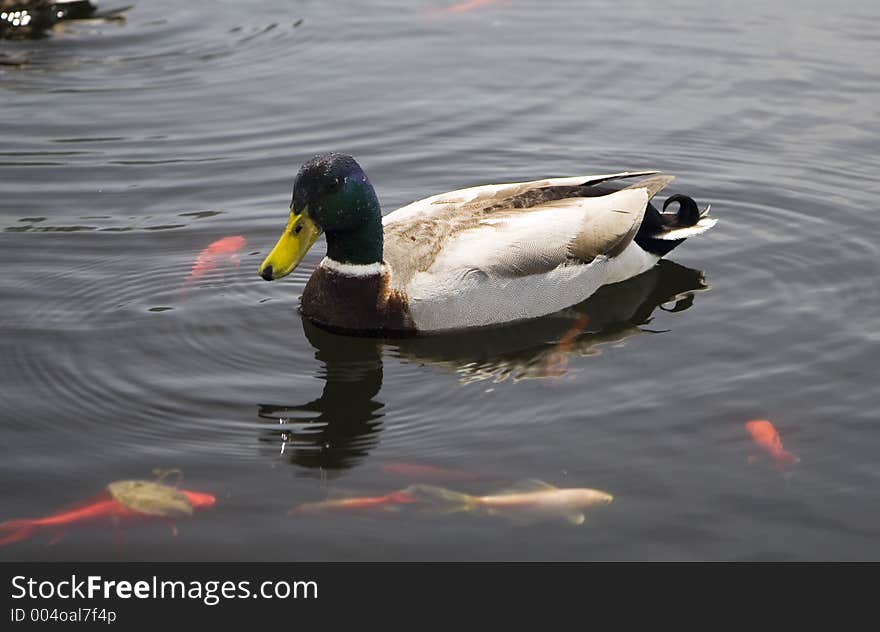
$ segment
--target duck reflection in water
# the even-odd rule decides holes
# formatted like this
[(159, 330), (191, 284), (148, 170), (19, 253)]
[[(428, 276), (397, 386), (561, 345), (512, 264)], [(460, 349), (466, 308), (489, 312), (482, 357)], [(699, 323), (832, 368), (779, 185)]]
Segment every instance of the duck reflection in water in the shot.
[(683, 311), (692, 305), (695, 292), (708, 289), (701, 271), (688, 268), (667, 260), (662, 260), (653, 269), (626, 281), (602, 287), (591, 297), (579, 304), (543, 318), (515, 323), (507, 326), (464, 332), (458, 335), (415, 338), (396, 342), (400, 357), (424, 363), (445, 366), (456, 372), (464, 383), (485, 380), (500, 381), (536, 378), (558, 378), (567, 373), (569, 356), (585, 356), (598, 354), (603, 346), (620, 342), (641, 333), (661, 333), (649, 327), (655, 309), (671, 312)]
[(381, 353), (382, 343), (377, 339), (344, 337), (324, 332), (303, 318), (303, 324), (306, 337), (315, 349), (315, 358), (324, 365), (317, 377), (325, 381), (322, 395), (316, 399), (301, 405), (282, 405), (260, 404), (257, 415), (273, 424), (260, 440), (272, 445), (271, 453), (277, 454), (276, 449), (280, 440), (280, 452), (294, 464), (323, 471), (349, 468), (366, 456), (377, 441), (382, 422), (384, 404), (376, 399), (382, 386), (383, 368)]
[(292, 464), (326, 471), (350, 468), (366, 457), (378, 440), (385, 405), (378, 399), (383, 377), (383, 353), (402, 360), (443, 367), (457, 373), (463, 383), (484, 380), (496, 381), (560, 377), (568, 372), (568, 357), (596, 355), (604, 345), (618, 343), (641, 333), (662, 333), (649, 327), (655, 308), (672, 313), (691, 308), (696, 292), (709, 289), (702, 272), (663, 259), (652, 269), (627, 281), (603, 287), (586, 301), (550, 316), (503, 326), (434, 336), (392, 339), (375, 339), (344, 336), (328, 332), (303, 319), (304, 333), (316, 351), (315, 356), (324, 366), (318, 377), (325, 381), (321, 397), (301, 405), (260, 405), (258, 415), (270, 423), (261, 439), (274, 455), (280, 451)]

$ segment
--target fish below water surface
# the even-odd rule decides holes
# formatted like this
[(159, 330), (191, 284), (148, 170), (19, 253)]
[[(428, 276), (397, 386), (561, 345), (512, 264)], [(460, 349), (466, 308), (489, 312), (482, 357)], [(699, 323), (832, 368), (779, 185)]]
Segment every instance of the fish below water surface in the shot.
[(555, 347), (553, 352), (549, 355), (545, 362), (545, 369), (544, 374), (548, 377), (560, 377), (565, 374), (568, 364), (568, 354), (582, 332), (586, 329), (590, 322), (588, 314), (580, 314), (572, 324), (568, 331), (560, 338)]
[(190, 273), (184, 281), (184, 287), (187, 288), (208, 273), (225, 264), (238, 267), (240, 263), (238, 256), (239, 251), (244, 248), (247, 242), (246, 238), (240, 235), (226, 237), (216, 240), (200, 251), (193, 265)]
[(517, 520), (549, 519), (560, 518), (578, 525), (585, 523), (585, 510), (613, 502), (613, 496), (607, 492), (588, 488), (557, 488), (542, 481), (530, 480), (517, 484), (514, 488), (489, 495), (472, 495), (458, 492), (441, 487), (426, 485), (413, 485), (403, 491), (424, 503), (432, 503), (444, 512), (481, 512), (491, 515), (499, 515)]
[(389, 510), (401, 505), (405, 505), (418, 502), (417, 498), (409, 494), (408, 490), (399, 490), (384, 495), (341, 498), (300, 504), (289, 511), (289, 514), (312, 514), (330, 511), (358, 511), (382, 509)]
[(382, 465), (382, 471), (387, 474), (391, 474), (399, 476), (407, 477), (411, 480), (429, 480), (468, 481), (474, 481), (482, 479), (486, 477), (479, 474), (461, 470), (447, 468), (430, 464), (401, 462), (390, 462)]
[(754, 443), (771, 456), (778, 466), (782, 466), (795, 464), (800, 460), (797, 456), (789, 452), (784, 449), (778, 432), (771, 422), (766, 420), (753, 420), (746, 422), (745, 426)]
[(464, 13), (490, 5), (497, 4), (499, 0), (465, 0), (467, 1), (444, 7), (438, 7), (430, 10), (430, 13), (436, 16)]
[(197, 509), (205, 509), (214, 506), (216, 498), (210, 494), (180, 489), (157, 482), (142, 480), (124, 480), (111, 483), (99, 497), (92, 501), (70, 509), (39, 518), (17, 519), (0, 523), (0, 546), (14, 543), (31, 537), (39, 532), (51, 533), (53, 542), (59, 540), (68, 528), (90, 525), (118, 527), (124, 524), (155, 519), (171, 521), (175, 518), (189, 516)]

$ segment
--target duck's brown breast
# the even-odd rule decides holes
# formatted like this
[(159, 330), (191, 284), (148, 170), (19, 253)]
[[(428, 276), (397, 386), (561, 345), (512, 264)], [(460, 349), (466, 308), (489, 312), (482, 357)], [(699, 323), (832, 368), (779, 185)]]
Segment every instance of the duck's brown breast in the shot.
[(366, 276), (354, 276), (345, 274), (323, 266), (318, 266), (307, 283), (301, 298), (302, 314), (317, 324), (333, 329), (366, 334), (413, 332), (415, 328), (409, 310), (405, 293), (391, 288), (389, 271), (385, 268), (382, 273)]

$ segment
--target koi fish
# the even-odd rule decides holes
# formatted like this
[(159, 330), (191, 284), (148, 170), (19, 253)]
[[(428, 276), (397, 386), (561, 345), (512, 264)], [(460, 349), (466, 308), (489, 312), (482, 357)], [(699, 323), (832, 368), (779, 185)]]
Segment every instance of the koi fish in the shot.
[(565, 373), (568, 363), (568, 354), (580, 335), (586, 328), (589, 324), (590, 320), (588, 314), (581, 314), (563, 336), (558, 341), (552, 353), (550, 353), (545, 364), (545, 375), (553, 377), (560, 377)]
[(563, 375), (568, 367), (568, 353), (574, 345), (578, 338), (590, 322), (590, 317), (586, 314), (581, 314), (563, 335), (556, 344), (556, 347), (553, 351), (547, 358), (544, 374), (550, 377), (559, 377)]
[(451, 14), (468, 12), (481, 7), (497, 3), (499, 0), (469, 0), (444, 8), (434, 8), (431, 12), (436, 15)]
[(479, 496), (462, 493), (440, 487), (425, 485), (412, 485), (406, 492), (424, 502), (431, 502), (447, 507), (446, 512), (482, 512), (492, 515), (505, 515), (512, 518), (542, 517), (547, 518), (563, 518), (574, 524), (583, 524), (585, 520), (584, 510), (593, 506), (610, 504), (613, 499), (612, 495), (600, 490), (585, 488), (557, 488), (542, 481), (532, 480), (520, 484), (513, 489), (490, 495)]
[(764, 420), (753, 420), (746, 422), (745, 427), (755, 444), (766, 452), (780, 465), (788, 465), (796, 463), (800, 460), (797, 456), (784, 450), (781, 440), (777, 431), (770, 421)]
[(109, 484), (107, 488), (95, 501), (76, 508), (63, 511), (40, 518), (11, 520), (0, 523), (0, 534), (7, 533), (0, 540), (0, 547), (29, 538), (39, 531), (59, 532), (67, 528), (81, 525), (107, 523), (116, 526), (121, 522), (128, 522), (151, 518), (170, 518), (191, 514), (193, 510), (211, 508), (216, 502), (216, 498), (210, 494), (179, 489), (150, 481), (119, 481)]
[(342, 510), (351, 511), (379, 509), (391, 509), (397, 506), (418, 502), (416, 498), (409, 494), (407, 490), (399, 490), (380, 496), (354, 497), (304, 503), (297, 506), (290, 510), (288, 514), (301, 514), (318, 513), (326, 511)]
[(247, 243), (245, 237), (239, 235), (225, 237), (215, 241), (210, 244), (200, 252), (184, 284), (188, 286), (207, 273), (215, 269), (222, 263), (227, 263), (237, 267), (240, 263), (237, 254)]
[(562, 336), (557, 344), (557, 349), (565, 351), (569, 350), (580, 334), (588, 325), (590, 321), (588, 314), (580, 314), (567, 332)]
[(383, 464), (381, 469), (385, 473), (407, 477), (413, 479), (469, 481), (483, 479), (481, 475), (460, 470), (450, 469), (433, 465), (401, 462), (393, 462)]

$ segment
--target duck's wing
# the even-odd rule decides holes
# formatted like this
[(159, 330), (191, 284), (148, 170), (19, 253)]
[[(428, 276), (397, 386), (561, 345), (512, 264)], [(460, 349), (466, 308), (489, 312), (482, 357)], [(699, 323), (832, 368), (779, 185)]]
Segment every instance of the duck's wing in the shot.
[[(528, 194), (539, 197), (541, 191), (548, 197), (553, 196), (560, 187), (590, 187), (614, 180), (653, 175), (660, 172), (651, 170), (647, 171), (623, 172), (609, 174), (551, 178), (532, 181), (485, 185), (471, 187), (439, 194), (415, 201), (383, 217), (384, 224), (397, 223), (409, 220), (446, 215), (449, 211), (458, 212), (471, 207), (482, 209), (507, 206), (518, 203), (522, 207), (522, 199), (516, 199)], [(556, 200), (561, 196), (555, 195)]]
[(611, 180), (657, 174), (653, 171), (553, 179), (469, 188), (420, 200), (384, 217), (385, 259), (393, 271), (392, 285), (404, 289), (412, 278), (421, 272), (440, 273), (445, 277), (478, 273), (493, 277), (517, 277), (547, 272), (567, 263), (588, 263), (599, 256), (614, 257), (629, 244), (638, 230), (649, 199), (673, 179), (669, 176), (655, 176), (610, 193), (595, 186)]

